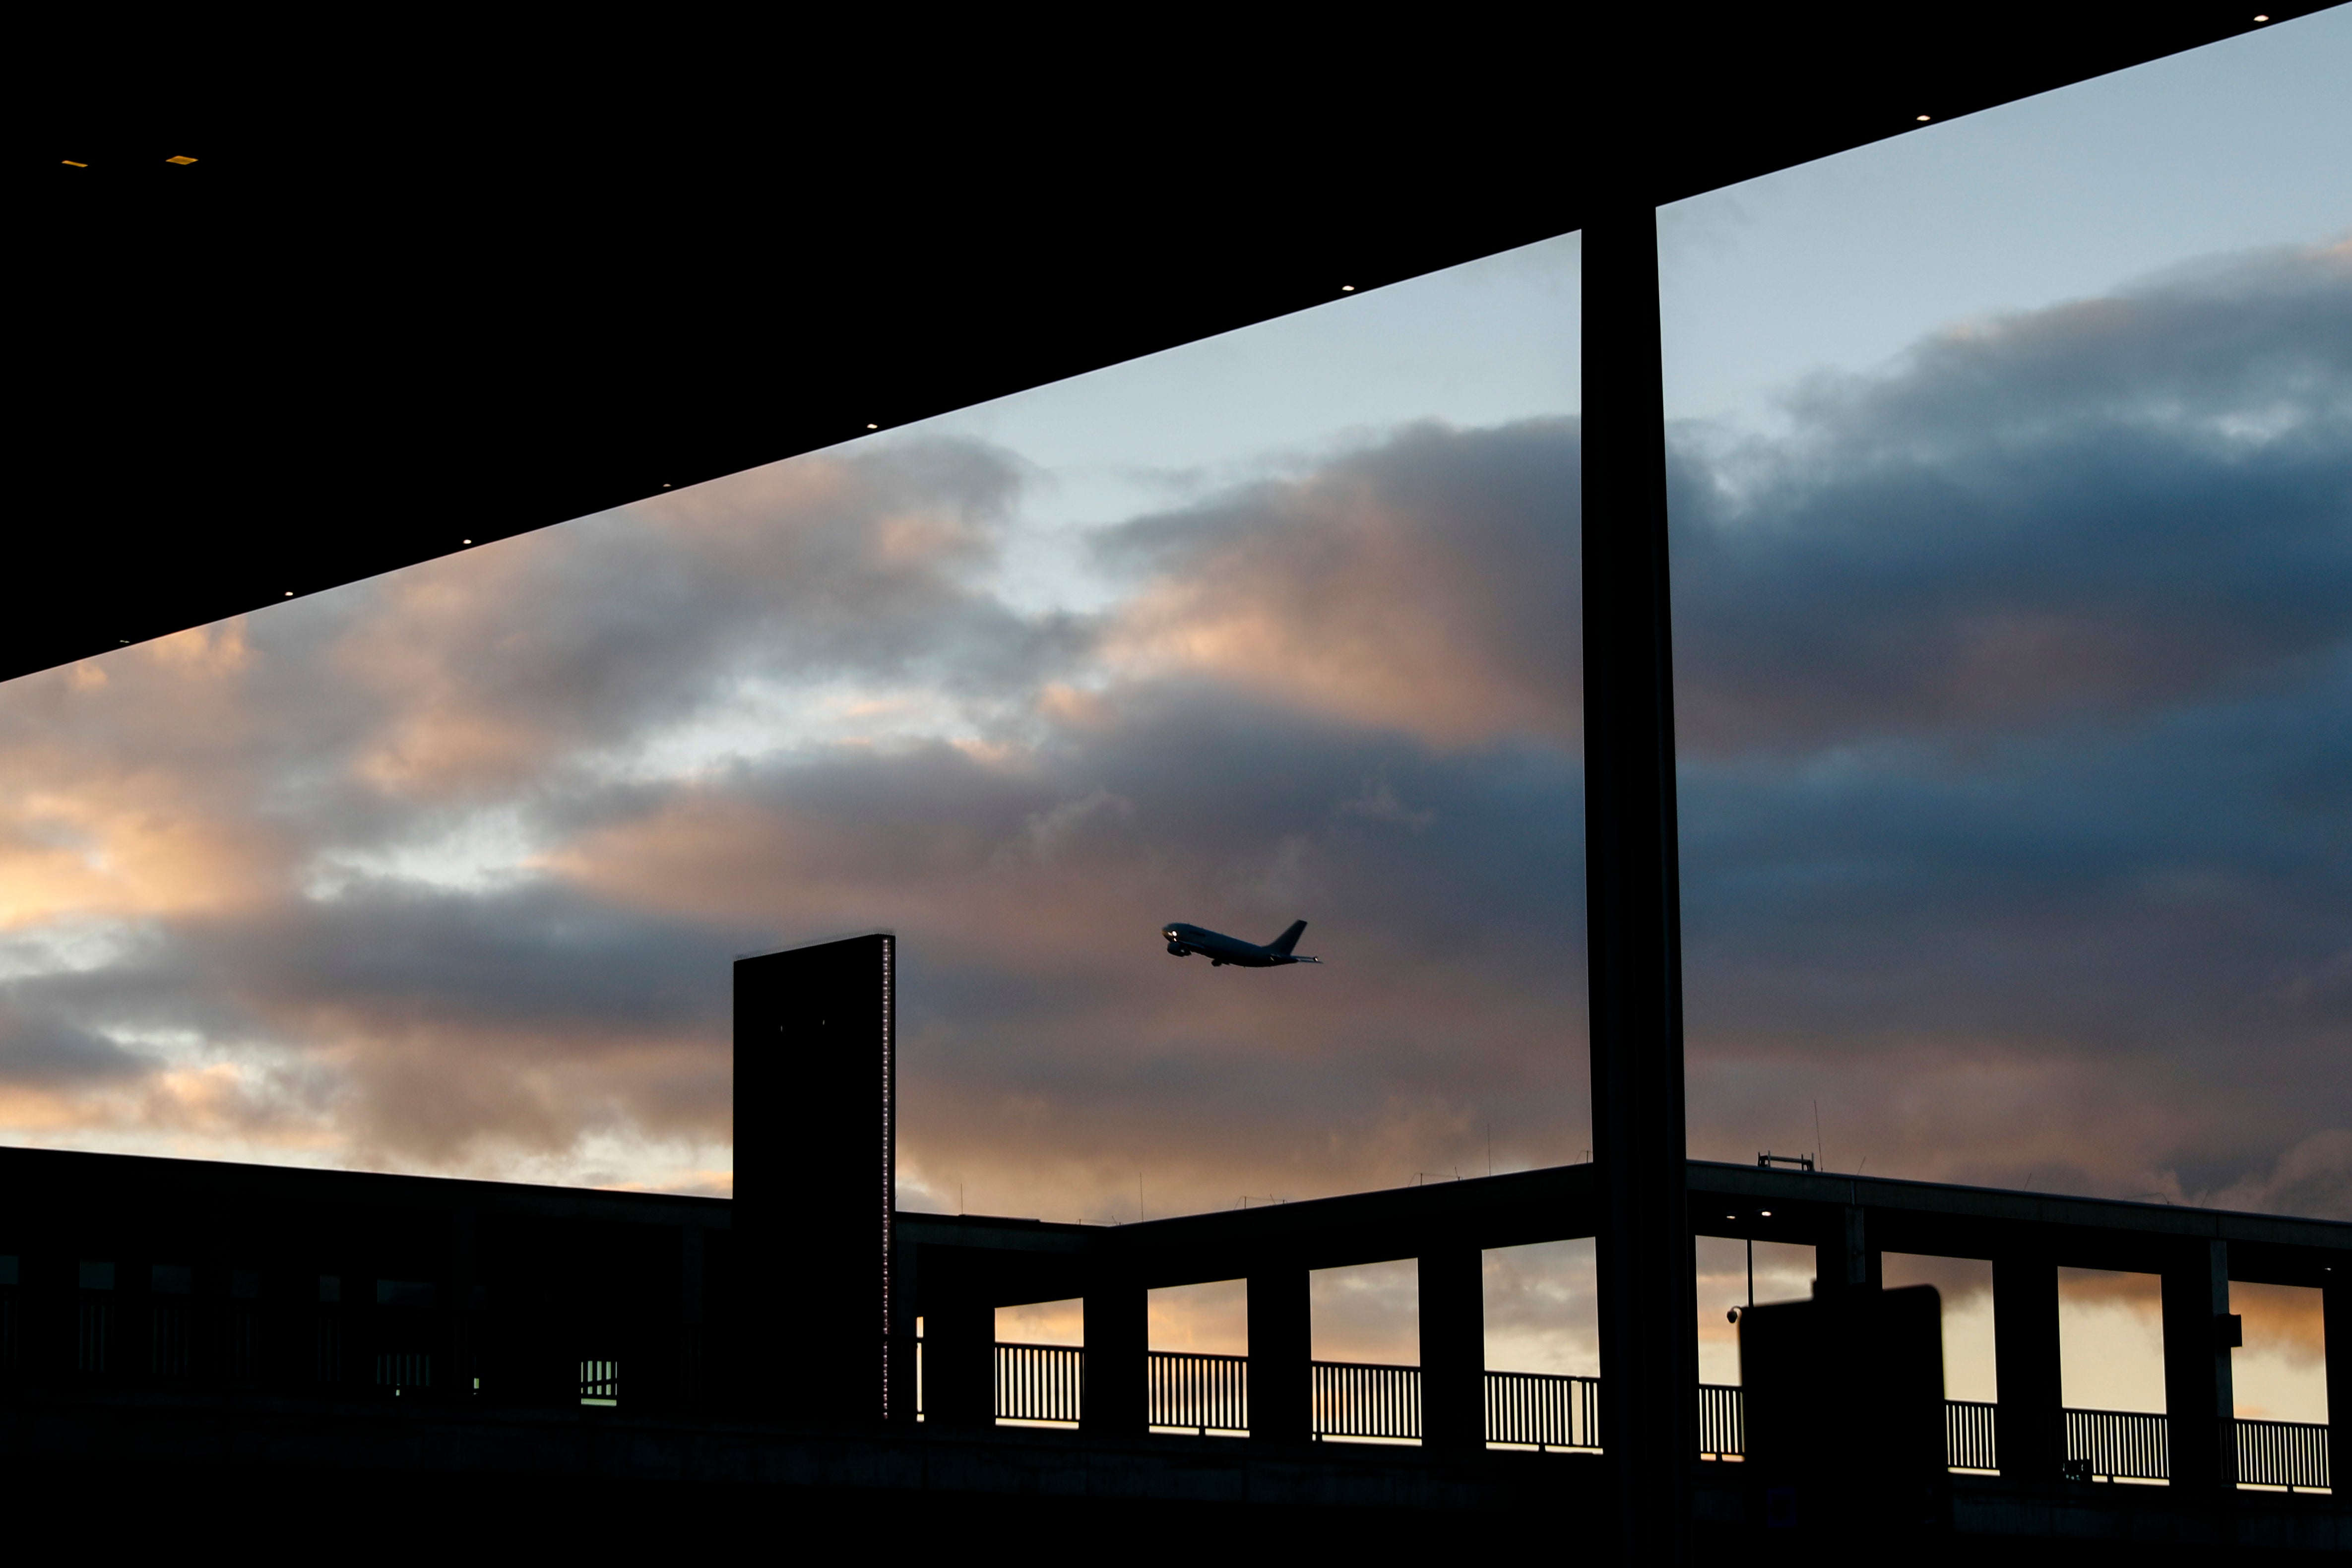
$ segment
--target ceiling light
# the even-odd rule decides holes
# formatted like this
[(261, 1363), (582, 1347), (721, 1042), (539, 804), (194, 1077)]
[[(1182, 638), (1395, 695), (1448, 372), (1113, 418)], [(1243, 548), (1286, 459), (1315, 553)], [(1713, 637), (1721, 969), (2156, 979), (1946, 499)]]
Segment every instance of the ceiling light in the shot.
[(283, 597), (293, 597), (294, 594), (293, 591), (286, 591)]
[(1761, 1217), (1766, 1218), (1770, 1218), (1773, 1211), (1765, 1210), (1760, 1212)]
[(183, 165), (190, 165), (198, 161), (194, 158), (184, 155), (174, 155), (163, 160), (169, 163)]
[(470, 538), (467, 538), (460, 541), (465, 545), (470, 545), (474, 542)]
[(1917, 121), (1923, 123), (1931, 121), (1931, 116), (1924, 114), (1916, 117)]
[(2257, 15), (2252, 19), (2257, 23), (2267, 23), (2271, 18), (2266, 15)]
[(1342, 286), (1342, 292), (1355, 292), (1354, 286)]
[(876, 430), (879, 428), (877, 423), (868, 423), (865, 427), (869, 430)]

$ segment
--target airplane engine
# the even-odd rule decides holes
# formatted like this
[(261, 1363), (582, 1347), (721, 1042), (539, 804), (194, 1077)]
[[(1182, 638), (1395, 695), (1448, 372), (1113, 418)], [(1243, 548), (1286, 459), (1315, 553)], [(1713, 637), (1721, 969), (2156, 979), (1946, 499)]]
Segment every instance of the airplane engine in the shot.
[(1180, 943), (1171, 942), (1168, 946), (1167, 950), (1171, 955), (1179, 956), (1189, 956), (1190, 950)]

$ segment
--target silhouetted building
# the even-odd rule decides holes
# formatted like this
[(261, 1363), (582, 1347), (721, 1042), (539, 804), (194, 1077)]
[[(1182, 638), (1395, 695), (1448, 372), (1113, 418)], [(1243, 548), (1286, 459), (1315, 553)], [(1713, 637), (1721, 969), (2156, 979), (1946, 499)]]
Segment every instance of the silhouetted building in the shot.
[[(93, 1500), (184, 1487), (215, 1497), (329, 1500), (478, 1484), (573, 1515), (685, 1508), (659, 1488), (692, 1482), (755, 1511), (785, 1491), (801, 1509), (866, 1510), (887, 1493), (905, 1523), (978, 1509), (1110, 1511), (1127, 1527), (1224, 1532), (1200, 1508), (1373, 1543), (1447, 1518), (1604, 1516), (1615, 1493), (1604, 1456), (1623, 1410), (1602, 1379), (1488, 1368), (1478, 1260), (1482, 1250), (1599, 1234), (1609, 1208), (1587, 1165), (1109, 1227), (891, 1211), (896, 940), (881, 934), (743, 960), (736, 966), (739, 1197), (727, 1200), (22, 1149), (0, 1150), (0, 1461), (47, 1495)], [(1689, 1161), (1691, 1232), (1812, 1246), (1819, 1299), (1748, 1313), (1742, 1345), (1752, 1387), (1693, 1385), (1696, 1528), (1720, 1542), (1950, 1531), (1956, 1542), (2163, 1540), (2243, 1550), (2352, 1548), (2352, 1512), (2324, 1493), (2352, 1406), (2352, 1224)], [(2059, 1397), (2056, 1270), (2068, 1265), (2161, 1274), (2168, 1415), (2067, 1409)], [(2326, 1306), (2330, 1427), (2231, 1418), (2231, 1280), (2318, 1288)], [(1312, 1270), (1412, 1259), (1422, 1270), (1418, 1365), (1359, 1365), (1314, 1359), (1307, 1296)], [(1885, 1251), (1993, 1260), (2000, 1403), (1944, 1398), (1934, 1292), (1880, 1289)], [(1232, 1279), (1248, 1282), (1247, 1355), (1153, 1350), (1146, 1333), (1149, 1291)], [(1078, 1298), (1083, 1346), (997, 1343), (996, 1309)]]

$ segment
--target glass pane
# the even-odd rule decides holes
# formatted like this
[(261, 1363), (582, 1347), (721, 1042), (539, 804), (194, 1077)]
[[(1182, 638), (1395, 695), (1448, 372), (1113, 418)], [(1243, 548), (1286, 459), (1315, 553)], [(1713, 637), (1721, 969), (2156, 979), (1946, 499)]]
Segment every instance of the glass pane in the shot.
[(1693, 1154), (1748, 1164), (1760, 1150), (1819, 1150), (1825, 1168), (2256, 1209), (2352, 1215), (2352, 1113), (2339, 1049), (2352, 1025), (2343, 716), (2352, 706), (2352, 517), (2346, 508), (2352, 255), (2339, 170), (2313, 149), (2352, 136), (2352, 13), (2310, 17), (1678, 204), (1662, 215), (1675, 547), (1675, 632)]
[[(2352, 138), (2352, 12), (2307, 18), (1683, 203), (1660, 214), (1673, 507), (1691, 1153), (1747, 1165), (1764, 1150), (1818, 1153), (1823, 1169), (2222, 1207), (2352, 1218), (2352, 1113), (2341, 1043), (2352, 1036), (2352, 866), (2344, 737), (2352, 704), (2352, 241), (2334, 148)], [(2067, 1284), (2066, 1399), (2075, 1405), (2162, 1409), (2150, 1297), (2087, 1271)], [(1945, 1287), (1948, 1388), (1990, 1398), (1989, 1297)], [(2282, 1345), (2242, 1354), (2268, 1407), (2308, 1409), (2318, 1373)], [(1720, 1364), (1729, 1338), (1702, 1312), (1703, 1364)]]
[[(910, 1207), (1118, 1223), (1577, 1160), (1585, 1136), (1576, 603), (1578, 244), (1572, 235), (1403, 284), (1348, 295), (1290, 318), (10, 684), (0, 696), (7, 842), (28, 845), (0, 945), (0, 984), (42, 1042), (32, 1141), (698, 1192), (730, 1188), (730, 957), (877, 925), (900, 933), (901, 1198)], [(1258, 967), (1169, 953), (1171, 921), (1308, 963)]]

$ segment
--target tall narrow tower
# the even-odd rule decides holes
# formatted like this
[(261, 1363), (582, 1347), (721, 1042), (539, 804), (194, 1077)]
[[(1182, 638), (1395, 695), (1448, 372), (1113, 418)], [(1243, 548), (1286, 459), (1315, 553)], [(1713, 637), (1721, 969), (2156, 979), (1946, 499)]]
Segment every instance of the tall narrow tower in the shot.
[(754, 1409), (786, 1419), (835, 1425), (879, 1423), (887, 1414), (895, 1160), (895, 935), (877, 933), (737, 960), (734, 968), (734, 1213), (738, 1312), (736, 1353)]

